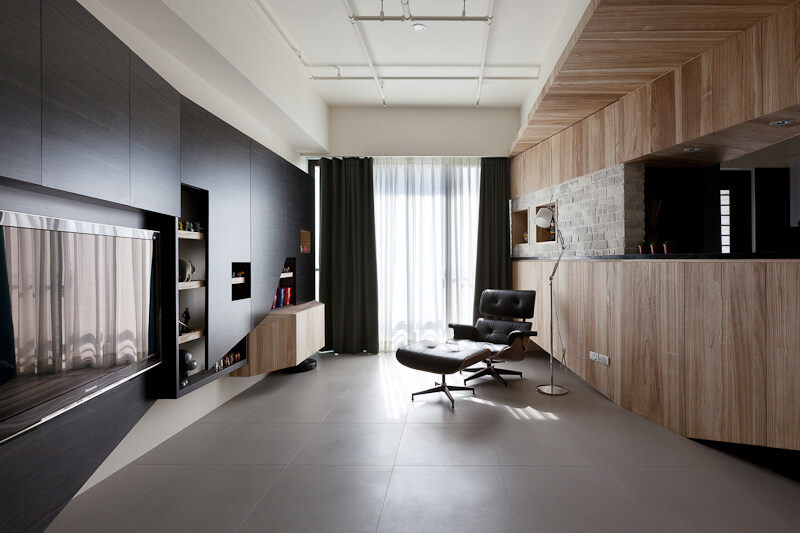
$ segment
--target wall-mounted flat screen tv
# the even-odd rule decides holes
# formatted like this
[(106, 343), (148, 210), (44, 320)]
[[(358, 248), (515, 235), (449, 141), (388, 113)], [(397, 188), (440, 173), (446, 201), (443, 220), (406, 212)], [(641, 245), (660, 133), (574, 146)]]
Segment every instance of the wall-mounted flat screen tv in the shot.
[(159, 363), (158, 353), (157, 232), (10, 212), (0, 210), (0, 443), (90, 399)]

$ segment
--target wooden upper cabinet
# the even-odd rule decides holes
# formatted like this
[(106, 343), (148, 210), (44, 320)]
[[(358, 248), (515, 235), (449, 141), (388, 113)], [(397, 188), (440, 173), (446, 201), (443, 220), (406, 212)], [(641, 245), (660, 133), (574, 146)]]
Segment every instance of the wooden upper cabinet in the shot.
[(134, 53), (130, 51), (130, 190), (132, 206), (151, 211), (176, 216), (180, 215), (180, 94)]
[(796, 3), (767, 18), (759, 24), (761, 43), (761, 58), (763, 89), (762, 93), (764, 114), (772, 113), (800, 103), (800, 28), (800, 3)]
[(129, 49), (78, 3), (72, 0), (42, 0), (42, 185), (91, 197), (124, 204), (130, 204)]
[(656, 151), (673, 146), (678, 143), (677, 126), (678, 116), (676, 106), (676, 76), (680, 75), (680, 71), (672, 71), (652, 82), (650, 93), (650, 151)]
[(28, 0), (0, 0), (0, 87), (0, 176), (41, 184), (41, 64), (40, 3)]
[(632, 160), (650, 153), (650, 85), (645, 85), (620, 99), (618, 103), (619, 121), (620, 157), (623, 162)]

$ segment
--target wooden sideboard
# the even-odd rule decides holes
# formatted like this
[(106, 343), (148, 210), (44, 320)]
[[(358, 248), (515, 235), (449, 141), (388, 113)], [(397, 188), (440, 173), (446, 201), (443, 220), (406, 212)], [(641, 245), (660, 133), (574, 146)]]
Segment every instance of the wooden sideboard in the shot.
[(315, 301), (274, 309), (248, 334), (248, 364), (232, 373), (231, 376), (242, 377), (257, 375), (295, 366), (324, 346), (324, 335), (325, 313), (324, 304)]

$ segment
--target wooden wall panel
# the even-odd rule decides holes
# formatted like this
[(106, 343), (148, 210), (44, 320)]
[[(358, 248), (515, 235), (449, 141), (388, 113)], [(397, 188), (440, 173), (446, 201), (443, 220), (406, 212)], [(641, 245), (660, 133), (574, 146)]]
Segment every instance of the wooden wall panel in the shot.
[(573, 149), (574, 144), (575, 128), (567, 128), (551, 138), (552, 178), (553, 186), (568, 181), (576, 176), (576, 164), (575, 155)]
[(767, 267), (767, 336), (766, 374), (767, 402), (767, 446), (800, 450), (800, 416), (797, 411), (800, 404), (800, 315), (800, 263), (769, 263)]
[(589, 137), (589, 122), (587, 118), (575, 124), (570, 130), (573, 130), (571, 151), (574, 164), (572, 176), (566, 178), (566, 181), (589, 173), (589, 159), (588, 155), (590, 142)]
[(711, 79), (713, 130), (717, 131), (749, 120), (761, 115), (761, 74), (757, 62), (757, 51), (760, 47), (758, 25), (722, 43), (711, 50), (712, 75)]
[(632, 160), (650, 153), (650, 86), (646, 85), (619, 99), (620, 156), (623, 161)]
[[(585, 380), (612, 401), (619, 402), (620, 373), (622, 354), (620, 347), (620, 272), (621, 262), (602, 262), (575, 264), (585, 272), (585, 291), (568, 300), (570, 304), (585, 310), (580, 327), (583, 334), (578, 344), (582, 346), (585, 369)], [(611, 362), (608, 366), (589, 360), (589, 350), (608, 356)]]
[(529, 192), (529, 188), (528, 181), (533, 179), (534, 172), (531, 167), (532, 153), (535, 147), (529, 149), (510, 160), (510, 195), (512, 199), (524, 196)]
[(551, 153), (551, 139), (547, 141), (540, 143), (511, 159), (511, 198), (517, 198), (552, 186)]
[[(636, 413), (688, 437), (800, 450), (800, 329), (800, 261), (568, 261), (563, 262), (555, 280), (568, 366), (610, 399)], [(549, 352), (549, 302), (547, 281), (553, 262), (516, 260), (513, 264), (513, 287), (538, 290), (534, 327), (540, 334), (536, 342)], [(588, 360), (589, 349), (611, 357), (609, 368)], [(560, 358), (559, 343), (555, 355)]]
[(766, 445), (766, 393), (764, 389), (766, 325), (764, 319), (766, 312), (765, 284), (766, 266), (762, 263), (687, 263), (685, 274), (685, 324), (686, 338), (684, 376), (685, 382), (685, 430), (688, 437), (758, 445)]
[(682, 432), (682, 358), (684, 351), (684, 278), (684, 264), (677, 262), (638, 261), (621, 263), (618, 275), (620, 297), (618, 303), (621, 328), (617, 329), (620, 344), (618, 361), (620, 381), (618, 403), (633, 412), (676, 432)]
[(759, 25), (761, 40), (761, 51), (760, 60), (762, 69), (763, 85), (762, 93), (763, 105), (763, 112), (768, 114), (800, 103), (800, 47), (800, 31), (797, 27), (800, 23), (800, 2), (795, 4), (762, 21)]
[(649, 113), (650, 123), (650, 151), (657, 151), (675, 145), (678, 141), (677, 129), (678, 115), (676, 107), (676, 71), (672, 71), (652, 82), (650, 93), (650, 109)]

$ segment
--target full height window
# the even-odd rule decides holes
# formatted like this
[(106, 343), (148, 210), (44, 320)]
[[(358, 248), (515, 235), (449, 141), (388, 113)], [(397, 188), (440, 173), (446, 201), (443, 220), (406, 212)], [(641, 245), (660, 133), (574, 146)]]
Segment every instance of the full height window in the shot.
[(375, 158), (373, 167), (379, 304), (379, 326), (380, 350), (385, 351), (395, 350), (398, 346), (421, 340), (441, 340), (447, 338), (449, 322), (472, 323), (480, 182), (480, 158)]

